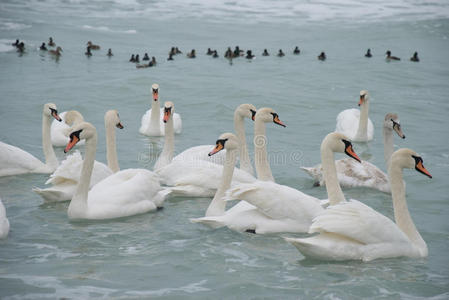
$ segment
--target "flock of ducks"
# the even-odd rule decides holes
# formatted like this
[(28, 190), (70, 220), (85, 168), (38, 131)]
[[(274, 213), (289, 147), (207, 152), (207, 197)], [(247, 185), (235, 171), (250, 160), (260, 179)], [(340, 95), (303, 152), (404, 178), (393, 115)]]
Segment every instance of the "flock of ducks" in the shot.
[[(245, 51), (236, 46), (234, 50), (228, 47), (224, 55), (225, 58), (229, 59), (231, 63), (234, 58), (243, 57), (250, 60), (256, 57), (251, 50), (247, 50), (245, 56)], [(141, 60), (149, 62), (140, 64), (140, 58), (139, 54), (132, 54), (129, 60), (131, 62), (136, 63), (136, 68), (142, 68), (153, 67), (157, 64), (156, 59), (153, 55), (151, 60), (147, 52)], [(43, 42), (39, 49), (42, 51), (47, 51), (53, 56), (58, 57), (62, 55), (62, 48), (56, 45), (52, 37), (50, 37), (48, 43)], [(88, 58), (92, 56), (92, 50), (101, 50), (100, 46), (88, 41), (85, 54)], [(167, 61), (173, 61), (175, 56), (182, 53), (178, 47), (172, 47), (169, 52)], [(18, 52), (23, 53), (25, 50), (25, 44), (18, 39), (12, 45), (16, 47)], [(399, 61), (400, 57), (392, 56), (390, 50), (386, 50), (385, 56), (386, 61)], [(215, 58), (219, 58), (218, 51), (208, 48), (205, 54)], [(186, 57), (192, 59), (196, 58), (196, 50), (193, 49), (185, 55)], [(323, 50), (317, 57), (318, 60), (323, 61), (327, 59), (326, 53)], [(419, 62), (418, 52), (415, 52), (409, 60), (415, 62)], [(297, 45), (292, 52), (293, 55), (298, 55), (302, 52)], [(275, 56), (284, 58), (285, 54), (281, 48)], [(372, 56), (371, 49), (367, 49), (364, 57), (371, 58)], [(112, 49), (108, 48), (107, 57), (113, 57)], [(270, 56), (268, 50), (264, 49), (261, 55), (264, 56)], [(56, 49), (48, 49), (47, 46), (52, 47), (56, 47)]]
[[(116, 147), (115, 129), (124, 127), (116, 110), (107, 111), (104, 118), (106, 133), (107, 165), (95, 160), (98, 138), (96, 128), (77, 111), (69, 111), (59, 114), (55, 104), (49, 102), (42, 107), (42, 139), (45, 162), (14, 146), (0, 142), (0, 177), (30, 173), (50, 173), (46, 188), (32, 188), (47, 202), (70, 201), (67, 213), (70, 220), (95, 220), (121, 218), (154, 211), (163, 206), (165, 200), (174, 197), (213, 197), (203, 217), (191, 219), (192, 223), (199, 223), (214, 228), (226, 227), (232, 230), (257, 234), (293, 232), (317, 234), (303, 238), (284, 238), (305, 256), (326, 260), (369, 260), (403, 256), (416, 258), (428, 256), (427, 245), (415, 227), (407, 207), (403, 169), (414, 169), (431, 178), (430, 174), (424, 167), (422, 158), (411, 149), (393, 150), (393, 132), (404, 138), (398, 115), (391, 113), (386, 114), (383, 126), (385, 159), (388, 175), (372, 164), (361, 160), (355, 152), (351, 141), (368, 142), (373, 139), (374, 126), (369, 117), (369, 93), (363, 89), (360, 93), (359, 102), (360, 109), (346, 109), (337, 116), (336, 130), (325, 136), (321, 144), (321, 165), (304, 169), (315, 178), (318, 184), (326, 186), (328, 199), (322, 200), (285, 185), (276, 183), (271, 171), (266, 146), (266, 126), (271, 124), (286, 127), (273, 108), (257, 108), (251, 104), (241, 104), (235, 110), (233, 118), (235, 133), (222, 133), (214, 144), (194, 146), (174, 156), (174, 136), (182, 132), (182, 117), (177, 113), (173, 102), (167, 101), (160, 107), (158, 84), (152, 84), (151, 108), (142, 117), (139, 132), (147, 136), (165, 136), (163, 149), (152, 170), (135, 168), (120, 170)], [(346, 200), (341, 185), (370, 187), (392, 195), (395, 222), (356, 199)], [(254, 121), (254, 172), (246, 142), (245, 119)], [(84, 160), (77, 150), (59, 163), (53, 148), (63, 146), (65, 154), (84, 142), (85, 151)], [(6, 237), (10, 228), (4, 206), (0, 205), (0, 237)], [(335, 161), (333, 153), (345, 153), (349, 158)], [(226, 210), (229, 201), (238, 202)], [(235, 167), (238, 158), (240, 168)]]

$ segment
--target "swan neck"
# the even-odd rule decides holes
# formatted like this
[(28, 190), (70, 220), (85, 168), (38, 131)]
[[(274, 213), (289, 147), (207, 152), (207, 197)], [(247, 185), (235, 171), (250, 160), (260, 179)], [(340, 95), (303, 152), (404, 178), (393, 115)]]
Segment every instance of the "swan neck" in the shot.
[(255, 162), (257, 177), (257, 179), (264, 181), (270, 181), (274, 182), (274, 180), (268, 160), (268, 158), (266, 146), (267, 142), (266, 133), (265, 123), (263, 121), (256, 118), (254, 128), (254, 140)]
[(356, 139), (367, 139), (368, 137), (367, 129), (368, 127), (368, 121), (369, 105), (369, 101), (363, 101), (360, 108), (360, 113), (359, 124), (356, 136)]
[(393, 136), (393, 130), (389, 128), (385, 127), (383, 129), (384, 150), (384, 158), (387, 169), (388, 169), (390, 161), (391, 155), (392, 155), (394, 151)]
[(324, 141), (321, 146), (321, 157), (323, 170), (323, 174), (325, 182), (327, 192), (330, 205), (334, 205), (341, 202), (345, 202), (346, 200), (339, 184), (333, 151), (328, 146), (326, 141)]
[(154, 101), (152, 98), (151, 103), (151, 109), (150, 127), (154, 130), (158, 132), (160, 131), (160, 110), (159, 101)]
[(168, 120), (166, 124), (165, 125), (165, 133), (164, 144), (163, 149), (158, 159), (155, 164), (154, 169), (156, 170), (170, 164), (173, 158), (174, 152), (174, 129), (173, 114)]
[(427, 248), (426, 244), (417, 230), (409, 212), (406, 200), (405, 185), (403, 179), (403, 172), (401, 167), (391, 164), (388, 170), (390, 180), (392, 195), (393, 205), (395, 221), (397, 225), (408, 237), (412, 243), (427, 253)]
[(237, 152), (236, 150), (227, 150), (226, 155), (225, 162), (223, 166), (222, 176), (220, 184), (206, 212), (206, 217), (211, 216), (215, 216), (224, 215), (226, 207), (226, 203), (223, 199), (226, 191), (230, 188), (236, 160)]
[(234, 114), (234, 127), (237, 138), (238, 136), (239, 142), (239, 149), (240, 165), (240, 169), (247, 172), (252, 175), (254, 174), (254, 171), (252, 166), (247, 148), (245, 129), (245, 121), (243, 117), (236, 111)]
[(68, 210), (69, 217), (74, 218), (83, 217), (86, 213), (88, 205), (88, 194), (92, 172), (94, 164), (95, 158), (96, 149), (97, 141), (97, 135), (95, 132), (94, 136), (86, 140), (85, 145), (85, 154), (81, 173), (79, 182), (75, 193), (70, 203)]
[(45, 161), (46, 165), (52, 168), (52, 169), (56, 169), (59, 164), (54, 151), (51, 140), (51, 116), (48, 116), (43, 113), (42, 120), (42, 144)]
[(105, 119), (106, 141), (106, 145), (107, 159), (108, 167), (115, 173), (119, 171), (120, 170), (118, 160), (116, 146), (116, 139), (115, 126), (112, 121), (106, 120)]

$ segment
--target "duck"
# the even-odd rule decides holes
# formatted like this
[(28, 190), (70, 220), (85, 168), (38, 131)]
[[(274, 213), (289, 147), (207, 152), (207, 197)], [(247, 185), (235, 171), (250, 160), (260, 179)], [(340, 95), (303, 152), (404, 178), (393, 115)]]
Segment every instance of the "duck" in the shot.
[(253, 55), (251, 50), (247, 50), (246, 60), (247, 59), (252, 59), (256, 56)]
[(129, 61), (130, 62), (135, 62), (135, 56), (133, 53)]
[(156, 66), (157, 63), (155, 58), (153, 55), (152, 58), (150, 62), (148, 64), (149, 67), (153, 67)]
[(134, 62), (137, 63), (141, 62), (140, 61), (139, 54), (136, 54)]
[(76, 191), (70, 202), (67, 212), (69, 219), (74, 220), (101, 220), (127, 217), (154, 211), (163, 206), (163, 203), (167, 194), (160, 186), (157, 175), (150, 171), (145, 169), (128, 169), (119, 171), (107, 177), (95, 185), (89, 190), (90, 182), (94, 165), (97, 142), (97, 133), (95, 127), (91, 124), (87, 122), (82, 122), (74, 127), (70, 135), (70, 141), (64, 150), (65, 153), (71, 150), (76, 143), (81, 139), (85, 139), (85, 152), (80, 179), (77, 186)]
[(422, 157), (411, 149), (403, 148), (393, 153), (388, 170), (389, 179), (391, 184), (393, 208), (395, 222), (361, 202), (356, 200), (344, 201), (331, 205), (316, 217), (309, 229), (309, 234), (317, 233), (317, 235), (305, 238), (285, 238), (286, 241), (296, 247), (300, 253), (307, 258), (311, 258), (330, 261), (358, 260), (363, 262), (367, 262), (382, 258), (393, 258), (398, 257), (421, 258), (429, 256), (427, 245), (414, 224), (407, 206), (405, 186), (403, 179), (403, 169), (413, 169), (431, 178), (433, 177), (424, 166)]
[(8, 236), (10, 228), (10, 224), (6, 214), (6, 210), (1, 199), (0, 200), (0, 239), (4, 239)]
[(100, 46), (92, 43), (93, 42), (89, 41), (87, 42), (87, 46), (91, 48), (91, 50), (100, 50)]
[(421, 61), (420, 60), (418, 56), (418, 52), (414, 52), (413, 56), (410, 58), (410, 61), (417, 62)]
[(262, 56), (269, 56), (269, 54), (267, 50), (268, 49), (264, 49), (263, 54), (262, 52)]
[(369, 96), (368, 91), (364, 90), (360, 90), (360, 96), (358, 106), (360, 106), (360, 110), (356, 109), (347, 109), (339, 113), (336, 120), (337, 122), (335, 131), (342, 133), (348, 136), (352, 141), (357, 142), (367, 142), (372, 140), (374, 135), (374, 127), (372, 121), (368, 118), (369, 108)]
[(326, 56), (325, 52), (323, 50), (323, 53), (322, 51), (318, 57), (318, 60), (325, 61), (327, 57)]
[(219, 56), (216, 49), (215, 51), (214, 49), (212, 56), (214, 58), (218, 58)]
[(173, 57), (174, 54), (170, 53), (168, 59), (167, 57), (167, 61), (173, 61), (174, 60)]
[(20, 42), (18, 46), (17, 47), (17, 51), (20, 53), (24, 53), (25, 51), (25, 46), (23, 42)]
[(57, 50), (49, 50), (48, 53), (56, 57), (57, 57), (61, 56), (61, 52), (63, 52), (62, 48), (58, 46), (56, 49)]
[(282, 50), (283, 49), (279, 49), (279, 51), (277, 55), (278, 57), (282, 57), (285, 56), (285, 55)]
[[(163, 119), (163, 108), (161, 108), (158, 99), (159, 89), (159, 85), (155, 83), (152, 86), (152, 96), (151, 107), (142, 117), (141, 122), (141, 126), (139, 130), (140, 133), (147, 136), (164, 136), (165, 134)], [(175, 113), (173, 116), (174, 120), (174, 129), (176, 134), (180, 134), (182, 131), (182, 120), (179, 114)]]
[(13, 43), (12, 42), (12, 46), (17, 47), (18, 47), (18, 46), (20, 43), (19, 39), (15, 39), (17, 40)]
[[(385, 173), (372, 163), (365, 161), (358, 163), (349, 158), (335, 161), (339, 184), (343, 187), (365, 187), (375, 189), (387, 193), (391, 193), (390, 185), (387, 174)], [(391, 155), (394, 151), (393, 138), (393, 130), (400, 138), (405, 139), (405, 136), (402, 130), (398, 115), (394, 113), (387, 113), (384, 119), (383, 127), (384, 149), (384, 157), (386, 166), (388, 167)], [(310, 175), (315, 181), (315, 186), (326, 185), (323, 176), (323, 168), (321, 164), (311, 168), (303, 167), (300, 168)]]
[(48, 50), (46, 46), (45, 42), (43, 42), (40, 47), (39, 49), (42, 51), (47, 51)]
[(293, 51), (293, 54), (298, 55), (300, 54), (300, 50), (298, 46), (297, 45)]
[(214, 52), (210, 49), (212, 48), (208, 48), (206, 54), (207, 55), (212, 55), (213, 53)]
[[(69, 201), (74, 195), (80, 177), (83, 161), (79, 151), (76, 151), (65, 159), (45, 183), (47, 185), (51, 185), (51, 187), (42, 189), (36, 187), (32, 190), (43, 198), (45, 202), (56, 202)], [(104, 117), (106, 136), (106, 145), (107, 165), (95, 160), (89, 187), (90, 188), (105, 178), (120, 170), (117, 155), (115, 137), (115, 128), (123, 129), (124, 127), (121, 122), (117, 110), (110, 110), (105, 113)], [(85, 121), (82, 117), (69, 129), (69, 133), (74, 126)], [(77, 145), (83, 143), (84, 145), (84, 140), (77, 142)], [(68, 139), (66, 145), (70, 140)]]
[(175, 47), (175, 53), (178, 54), (182, 54), (181, 50), (179, 49), (177, 48), (179, 47)]
[(145, 61), (149, 61), (150, 59), (147, 53), (145, 53), (143, 59), (141, 60)]
[[(245, 128), (245, 118), (251, 119), (254, 122), (257, 109), (254, 105), (245, 103), (238, 106), (234, 112), (234, 129), (236, 134), (239, 139), (239, 157), (240, 169), (254, 176), (254, 172), (247, 148)], [(201, 145), (189, 148), (174, 157), (172, 161), (188, 161), (203, 160), (223, 165), (225, 161), (225, 151), (221, 151), (220, 153), (213, 156), (212, 157), (208, 155), (210, 151), (215, 145)]]
[(89, 57), (92, 56), (91, 49), (91, 48), (89, 45), (87, 48), (87, 52), (86, 50), (85, 55)]
[(193, 50), (189, 53), (187, 55), (188, 58), (196, 58), (196, 54), (195, 49), (191, 49)]
[(57, 46), (56, 45), (53, 40), (52, 37), (49, 37), (48, 46), (53, 47)]
[(113, 56), (113, 54), (111, 48), (109, 48), (108, 51), (107, 56), (109, 57)]
[(386, 60), (388, 61), (395, 60), (399, 61), (400, 59), (399, 57), (393, 56), (391, 55), (391, 51), (389, 50), (387, 50), (385, 54), (386, 54)]
[[(60, 122), (55, 119), (51, 124), (51, 142), (54, 147), (65, 147), (65, 146), (69, 140), (68, 135), (70, 131), (70, 127), (76, 124), (85, 121), (82, 115), (79, 111), (73, 110), (69, 111), (65, 111), (58, 115), (62, 121)], [(79, 145), (83, 145), (85, 141), (82, 141), (77, 144)]]
[(17, 147), (1, 142), (0, 143), (0, 176), (9, 176), (30, 173), (41, 173), (46, 174), (54, 172), (59, 164), (51, 143), (51, 119), (54, 118), (59, 121), (62, 121), (58, 114), (56, 105), (53, 103), (47, 103), (43, 106), (42, 115), (42, 146), (45, 158), (45, 163), (42, 162), (34, 156), (27, 152)]
[(233, 55), (233, 51), (232, 53), (231, 47), (228, 47), (225, 53), (224, 57), (227, 58), (232, 58)]
[(368, 48), (366, 53), (365, 56), (365, 57), (370, 58), (372, 57), (371, 50), (372, 49)]

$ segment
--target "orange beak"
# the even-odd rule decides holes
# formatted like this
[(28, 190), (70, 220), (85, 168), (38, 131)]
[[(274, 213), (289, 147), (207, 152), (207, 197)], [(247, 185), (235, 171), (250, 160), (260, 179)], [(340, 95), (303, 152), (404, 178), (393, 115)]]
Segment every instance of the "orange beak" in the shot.
[(360, 97), (359, 101), (358, 106), (362, 105), (364, 98), (365, 97), (361, 96)]
[(417, 171), (418, 171), (422, 173), (430, 178), (432, 178), (432, 175), (428, 172), (424, 166), (423, 167), (422, 161), (421, 161), (417, 163), (415, 167)]
[(210, 156), (211, 156), (217, 153), (223, 149), (224, 148), (222, 144), (218, 143), (217, 143), (215, 148), (207, 155)]
[(281, 126), (286, 127), (286, 125), (280, 120), (278, 116), (277, 115), (274, 119), (274, 123), (275, 123)]
[(158, 90), (153, 90), (152, 96), (153, 94), (153, 99), (154, 101), (158, 101)]
[(348, 145), (346, 149), (345, 148), (345, 153), (349, 156), (353, 158), (359, 162), (361, 163), (361, 159), (358, 156), (354, 151), (352, 147), (352, 145)]
[(52, 111), (52, 114), (51, 114), (54, 118), (60, 122), (63, 120), (59, 117), (59, 116), (56, 111)]
[(168, 110), (164, 111), (164, 113), (163, 122), (166, 123), (169, 119), (171, 115), (171, 111), (169, 110)]
[(121, 129), (125, 128), (124, 127), (121, 123), (120, 121), (116, 126), (117, 128)]
[(66, 153), (70, 150), (79, 142), (79, 138), (75, 135), (74, 134), (72, 138), (69, 142), (64, 150), (64, 153)]

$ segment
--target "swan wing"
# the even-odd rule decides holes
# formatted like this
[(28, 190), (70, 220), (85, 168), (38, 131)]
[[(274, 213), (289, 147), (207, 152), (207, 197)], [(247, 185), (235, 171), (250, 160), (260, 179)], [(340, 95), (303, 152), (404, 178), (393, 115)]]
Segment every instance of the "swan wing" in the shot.
[(351, 200), (348, 202), (343, 202), (336, 205), (330, 206), (316, 217), (309, 229), (309, 233), (319, 232), (320, 233), (331, 233), (336, 234), (346, 239), (349, 239), (363, 244), (398, 243), (396, 242), (410, 243), (408, 238), (398, 227), (393, 221), (374, 210), (368, 206), (356, 200)]
[(51, 169), (38, 159), (29, 153), (17, 147), (1, 142), (0, 143), (0, 176), (8, 176), (20, 174), (36, 172), (39, 173), (51, 173)]
[(151, 113), (151, 109), (150, 109), (142, 116), (141, 121), (141, 127), (139, 128), (139, 132), (142, 134), (146, 134), (147, 131), (150, 124)]
[(341, 133), (345, 134), (347, 136), (351, 139), (353, 139), (357, 133), (360, 116), (360, 111), (357, 109), (348, 109), (339, 113), (336, 120), (337, 122), (335, 131)]
[(207, 156), (215, 146), (213, 145), (201, 145), (199, 146), (192, 147), (185, 150), (173, 158), (173, 161), (185, 161), (190, 160), (192, 161), (203, 160), (208, 162), (212, 162), (217, 164), (224, 165), (226, 154), (226, 149), (219, 152), (212, 156)]

